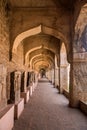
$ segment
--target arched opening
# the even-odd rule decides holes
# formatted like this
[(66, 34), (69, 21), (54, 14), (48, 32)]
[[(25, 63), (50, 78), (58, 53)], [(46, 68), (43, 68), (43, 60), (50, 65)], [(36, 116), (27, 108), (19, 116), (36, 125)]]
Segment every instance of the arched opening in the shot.
[[(50, 45), (49, 48), (47, 44), (47, 47), (45, 44), (44, 48), (42, 44), (40, 47), (33, 47), (35, 48), (31, 49), (27, 52), (26, 51), (25, 58), (25, 63), (26, 65), (29, 61), (30, 63), (28, 64), (31, 64), (33, 58), (37, 55), (43, 55), (48, 56), (49, 54), (49, 56), (53, 58), (53, 56), (55, 52), (55, 50), (53, 49), (51, 49)], [(38, 46), (38, 44), (36, 45)], [(32, 59), (31, 57), (32, 55)], [(50, 56), (50, 55), (51, 55), (52, 56)]]
[(69, 87), (70, 85), (69, 84), (70, 76), (69, 72), (70, 74), (70, 65), (67, 60), (67, 55), (66, 48), (64, 43), (62, 43), (60, 53), (60, 90), (61, 92), (65, 91), (69, 93)]
[[(41, 25), (38, 26), (34, 28), (24, 32), (18, 35), (15, 39), (13, 44), (12, 53), (13, 57), (16, 53), (17, 55), (17, 50), (19, 45), (22, 44), (22, 41), (27, 38), (31, 36), (38, 35), (36, 34), (42, 33), (48, 35), (54, 36), (55, 38), (60, 39), (65, 42), (65, 43), (67, 50), (67, 54), (69, 51), (69, 45), (66, 37), (60, 32), (54, 29)], [(26, 58), (28, 56), (29, 52), (26, 54)]]
[(68, 45), (67, 42), (66, 37), (64, 37), (62, 33), (54, 29), (46, 27), (42, 25), (39, 25), (39, 26), (24, 32), (18, 35), (15, 39), (13, 45), (12, 52), (15, 53), (19, 44), (22, 42), (20, 41), (24, 41), (22, 40), (33, 35), (39, 34), (39, 33), (43, 32), (43, 33), (51, 35), (57, 38), (63, 40), (61, 41), (65, 41), (66, 45), (67, 50), (68, 49)]
[(31, 62), (30, 61), (31, 65), (30, 63), (31, 67), (40, 59), (43, 61), (44, 60), (46, 60), (46, 62), (52, 62), (49, 64), (53, 64), (54, 63), (53, 59), (49, 56), (41, 55), (37, 55), (34, 57), (33, 58)]
[(41, 68), (39, 72), (40, 73), (40, 77), (43, 78), (47, 77), (46, 76), (46, 70), (43, 68)]

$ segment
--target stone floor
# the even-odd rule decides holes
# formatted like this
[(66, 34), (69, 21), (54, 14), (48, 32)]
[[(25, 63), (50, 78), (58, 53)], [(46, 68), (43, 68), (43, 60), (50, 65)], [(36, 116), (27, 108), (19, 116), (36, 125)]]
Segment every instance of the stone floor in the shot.
[(58, 90), (52, 87), (51, 83), (50, 83), (44, 80), (41, 80), (38, 85), (36, 89), (28, 103), (28, 104), (25, 105), (25, 108), (21, 116), (20, 116), (19, 120), (16, 120), (15, 123), (13, 130), (87, 130), (87, 118), (81, 111), (77, 109), (73, 109), (68, 107), (68, 100), (62, 95), (58, 94)]

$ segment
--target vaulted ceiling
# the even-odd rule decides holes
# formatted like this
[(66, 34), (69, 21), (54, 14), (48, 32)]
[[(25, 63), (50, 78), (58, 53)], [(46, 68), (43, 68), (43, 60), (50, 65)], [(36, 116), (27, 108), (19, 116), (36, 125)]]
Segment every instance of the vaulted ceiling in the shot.
[(18, 8), (23, 7), (23, 8), (26, 7), (61, 7), (67, 9), (69, 9), (70, 10), (73, 6), (76, 1), (77, 0), (9, 0), (10, 3), (12, 7), (20, 7)]
[[(54, 66), (55, 59), (55, 55), (59, 56), (57, 55), (59, 55), (60, 41), (60, 40), (52, 36), (41, 33), (40, 34), (34, 35), (27, 38), (23, 40), (24, 51), (25, 56), (25, 58), (27, 54), (28, 58), (27, 56), (27, 63), (26, 61), (27, 65), (29, 62), (29, 66), (33, 68), (37, 68), (37, 71), (38, 70), (39, 70), (38, 68), (42, 68), (40, 67), (43, 66), (44, 66), (46, 70), (47, 67), (52, 67)], [(44, 64), (45, 62), (45, 66)], [(46, 65), (47, 62), (47, 66)]]
[[(70, 51), (69, 44), (71, 43), (70, 40), (70, 26), (72, 10), (74, 13), (75, 9), (75, 4), (78, 3), (82, 2), (82, 0), (8, 0), (9, 6), (11, 7), (12, 11), (11, 18), (12, 16), (11, 23), (12, 34), (13, 34), (11, 38), (12, 38), (13, 42), (20, 33), (21, 35), (23, 31), (24, 32), (28, 31), (32, 28), (34, 28), (40, 25), (41, 26), (40, 29), (39, 33), (37, 32), (34, 36), (33, 31), (32, 33), (33, 35), (29, 35), (29, 34), (21, 40), (19, 38), (20, 43), (22, 43), (24, 51), (24, 56), (25, 58), (27, 54), (27, 62), (30, 67), (31, 63), (33, 67), (38, 69), (38, 70), (42, 68), (46, 69), (53, 66), (55, 61), (55, 55), (56, 55), (58, 59), (60, 48), (62, 42), (65, 42), (66, 46), (66, 49)], [(44, 26), (46, 28), (41, 28)], [(83, 0), (86, 2), (87, 0)], [(56, 30), (58, 31), (53, 31)]]

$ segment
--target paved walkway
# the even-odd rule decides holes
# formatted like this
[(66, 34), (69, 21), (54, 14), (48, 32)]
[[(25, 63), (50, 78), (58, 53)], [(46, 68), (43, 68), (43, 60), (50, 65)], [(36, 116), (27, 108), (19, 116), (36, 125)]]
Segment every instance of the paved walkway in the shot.
[(22, 114), (19, 119), (20, 120), (15, 121), (15, 125), (13, 129), (14, 130), (87, 130), (87, 117), (82, 113), (79, 110), (70, 108), (68, 106), (68, 100), (62, 95), (58, 94), (58, 90), (54, 88), (53, 87), (49, 82), (46, 82), (42, 80), (43, 81), (40, 81), (36, 89), (28, 103), (28, 104), (25, 105), (25, 108)]

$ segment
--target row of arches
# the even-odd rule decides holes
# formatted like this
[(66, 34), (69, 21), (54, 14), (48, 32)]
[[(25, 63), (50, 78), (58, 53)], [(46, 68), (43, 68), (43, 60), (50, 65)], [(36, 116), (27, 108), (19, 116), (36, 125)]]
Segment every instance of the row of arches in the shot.
[[(60, 40), (57, 41), (58, 48), (53, 48), (51, 44), (43, 45), (39, 40), (39, 42), (37, 45), (35, 41), (35, 45), (27, 47), (28, 48), (24, 50), (25, 58), (24, 60), (26, 65), (32, 69), (34, 69), (39, 68), (37, 69), (38, 71), (40, 67), (41, 68), (41, 64), (43, 64), (43, 68), (42, 69), (47, 68), (51, 69), (54, 68), (55, 61), (54, 58), (56, 55), (57, 59), (57, 67), (61, 67), (68, 66), (68, 72), (65, 73), (68, 75), (67, 81), (68, 83), (68, 90), (70, 89), (69, 87), (71, 82), (74, 82), (68, 77), (70, 77), (70, 64), (75, 64), (72, 62), (76, 60), (80, 60), (81, 57), (83, 61), (86, 54), (86, 44), (82, 45), (81, 40), (82, 40), (81, 36), (84, 37), (83, 35), (86, 35), (84, 34), (86, 31), (86, 10), (86, 6), (87, 5), (83, 6), (80, 12), (80, 14), (76, 22), (75, 27), (75, 32), (74, 37), (75, 37), (73, 49), (71, 49), (69, 42), (65, 36), (60, 32), (52, 28), (47, 27), (43, 25), (40, 25), (34, 28), (30, 29), (29, 30), (22, 33), (17, 36), (14, 41), (12, 51), (13, 54), (16, 54), (17, 52), (18, 47), (20, 43), (24, 45), (23, 40), (24, 40), (29, 37), (35, 38), (36, 35), (42, 35), (44, 34), (44, 36), (47, 35), (52, 36)], [(83, 25), (82, 23), (84, 22), (80, 20), (85, 20)], [(46, 54), (46, 51), (47, 51), (48, 54)], [(84, 13), (84, 17), (83, 14), (83, 12)], [(43, 34), (39, 34), (42, 33), (44, 33)], [(84, 38), (83, 41), (84, 43)], [(27, 43), (29, 42), (28, 40)], [(45, 54), (42, 53), (44, 53), (45, 51)], [(62, 73), (61, 69), (60, 70)], [(83, 15), (83, 19), (82, 18)], [(30, 41), (31, 43), (31, 40)], [(53, 45), (54, 47), (54, 44)], [(26, 50), (28, 51), (25, 51)], [(74, 68), (71, 68), (72, 69)], [(60, 76), (61, 78), (61, 75)], [(71, 66), (72, 67), (72, 65)]]
[[(1, 26), (0, 25), (1, 30), (0, 32), (1, 36), (0, 41), (0, 52), (1, 56), (0, 73), (1, 71), (0, 78), (0, 110), (2, 111), (10, 103), (15, 106), (21, 104), (18, 102), (22, 102), (22, 108), (25, 101), (25, 103), (29, 100), (29, 96), (33, 94), (32, 93), (36, 87), (38, 82), (39, 78), (45, 77), (49, 79), (49, 80), (54, 86), (54, 87), (58, 88), (60, 93), (65, 93), (69, 100), (69, 106), (74, 107), (79, 107), (83, 101), (87, 108), (87, 57), (86, 59), (87, 51), (87, 15), (86, 17), (87, 11), (87, 5), (80, 1), (77, 7), (78, 3), (73, 4), (73, 8), (70, 10), (65, 9), (63, 12), (64, 14), (60, 11), (65, 8), (53, 8), (49, 8), (48, 15), (46, 13), (45, 8), (41, 9), (41, 12), (38, 13), (37, 7), (32, 14), (32, 8), (28, 10), (25, 9), (23, 10), (19, 8), (10, 10), (9, 15), (10, 18), (6, 19), (7, 15), (3, 13), (7, 10), (3, 9), (1, 10), (0, 15), (4, 14), (0, 22)], [(11, 22), (8, 27), (7, 22)], [(29, 16), (29, 14), (30, 13), (33, 15)], [(16, 110), (19, 107), (15, 107)], [(8, 28), (8, 32), (7, 30), (6, 26)], [(37, 20), (36, 18), (37, 15)], [(4, 22), (3, 20), (4, 17)]]
[[(39, 25), (39, 26), (29, 30), (30, 31), (27, 31), (17, 36), (15, 40), (14, 41), (12, 52), (15, 53), (19, 44), (21, 43), (21, 41), (27, 37), (36, 35), (42, 32), (43, 33), (47, 35), (50, 35), (55, 37), (59, 39), (60, 39), (62, 40), (57, 42), (59, 42), (58, 48), (60, 45), (61, 47), (61, 41), (63, 42), (64, 42), (66, 49), (67, 56), (65, 57), (64, 57), (63, 53), (60, 57), (62, 58), (60, 60), (59, 58), (59, 51), (57, 48), (57, 52), (56, 50), (52, 50), (52, 46), (51, 48), (49, 44), (49, 48), (48, 46), (44, 46), (44, 49), (49, 49), (47, 50), (51, 49), (50, 51), (55, 54), (56, 53), (57, 59), (57, 63), (59, 66), (58, 62), (60, 61), (60, 64), (64, 64), (62, 62), (64, 62), (64, 60), (65, 59), (68, 58), (66, 61), (66, 65), (67, 64), (67, 60), (72, 62), (72, 55), (74, 55), (73, 60), (86, 57), (85, 54), (86, 56), (86, 46), (85, 42), (83, 46), (81, 42), (81, 41), (84, 36), (83, 35), (85, 35), (86, 31), (86, 5), (84, 5), (81, 10), (80, 13), (80, 14), (76, 22), (75, 27), (75, 31), (74, 38), (75, 36), (73, 52), (70, 52), (73, 54), (69, 54), (70, 50), (71, 50), (69, 46), (71, 46), (67, 43), (70, 43), (66, 40), (66, 36), (65, 38), (62, 33), (54, 29), (41, 25)], [(27, 53), (25, 55), (26, 59), (25, 57), (26, 61), (25, 59), (26, 62), (28, 58), (29, 60), (29, 55), (31, 55), (30, 52), (33, 53), (35, 53), (35, 51), (39, 51), (38, 47), (39, 48), (42, 49), (43, 44), (40, 46), (39, 47), (37, 43), (36, 49), (34, 48), (31, 49), (27, 51)], [(34, 60), (34, 57), (33, 58), (30, 60), (30, 64), (28, 65), (32, 66), (31, 65)], [(38, 54), (37, 56), (35, 56), (36, 58), (37, 57), (36, 59), (38, 59), (37, 61), (39, 61), (41, 63), (39, 58), (38, 57), (40, 57)], [(52, 64), (52, 60), (50, 58), (50, 64)], [(40, 56), (42, 57), (46, 57), (44, 56)], [(62, 61), (61, 60), (63, 58), (64, 58)], [(49, 66), (50, 68), (50, 65), (46, 65)], [(82, 53), (83, 51), (84, 53), (84, 54)], [(84, 38), (83, 41), (84, 43)], [(47, 58), (46, 61), (47, 63)], [(70, 69), (70, 64), (69, 67)], [(82, 36), (82, 38), (80, 37)], [(35, 62), (34, 63), (35, 65)]]

